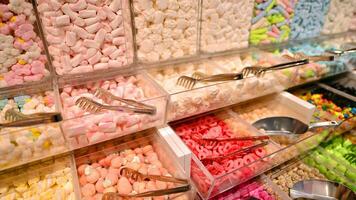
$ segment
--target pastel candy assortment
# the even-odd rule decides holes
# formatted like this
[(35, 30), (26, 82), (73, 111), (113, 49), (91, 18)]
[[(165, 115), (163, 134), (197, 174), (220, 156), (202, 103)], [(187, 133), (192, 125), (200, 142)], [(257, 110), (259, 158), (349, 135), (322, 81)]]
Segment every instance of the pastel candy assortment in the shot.
[(329, 7), (330, 0), (298, 0), (295, 9), (295, 14), (291, 22), (291, 34), (290, 39), (300, 39), (312, 37), (315, 37), (319, 35), (323, 28), (325, 17), (328, 11)]
[[(125, 77), (119, 76), (114, 79), (105, 81), (100, 81), (77, 86), (70, 86), (63, 88), (60, 95), (62, 100), (64, 113), (63, 114), (66, 119), (72, 119), (64, 122), (65, 133), (66, 135), (74, 146), (82, 145), (86, 145), (89, 143), (94, 143), (118, 136), (121, 134), (129, 132), (136, 132), (145, 128), (154, 127), (159, 120), (162, 120), (165, 107), (164, 108), (165, 103), (159, 102), (163, 99), (157, 99), (148, 103), (149, 104), (157, 105), (157, 113), (153, 115), (137, 114), (105, 110), (99, 113), (90, 115), (92, 113), (87, 112), (74, 104), (79, 97), (89, 97), (100, 103), (107, 105), (103, 100), (94, 96), (95, 91), (98, 87), (104, 89), (110, 92), (114, 95), (122, 98), (131, 99), (137, 101), (141, 101), (158, 96), (158, 92), (153, 86), (146, 83), (138, 77), (134, 76)], [(122, 105), (119, 101), (112, 101), (109, 105)]]
[(281, 169), (284, 171), (278, 177), (274, 178), (273, 179), (272, 181), (279, 186), (282, 190), (288, 194), (289, 194), (289, 189), (292, 188), (295, 183), (299, 181), (306, 180), (315, 179), (322, 180), (326, 180), (326, 179), (317, 169), (309, 167), (309, 166), (305, 164), (300, 161), (298, 161), (298, 162), (290, 167), (288, 167), (285, 169), (282, 168), (282, 166), (271, 171), (267, 173), (269, 173), (273, 174), (273, 172)]
[(0, 122), (2, 123), (7, 122), (5, 119), (5, 114), (8, 109), (14, 109), (19, 111), (24, 114), (31, 114), (43, 112), (55, 112), (55, 106), (54, 93), (49, 91), (43, 93), (30, 95), (15, 96), (15, 97), (8, 99), (1, 99), (0, 102)]
[(46, 57), (43, 52), (43, 44), (40, 38), (37, 36), (36, 29), (35, 17), (31, 3), (24, 0), (11, 0), (6, 3), (2, 2), (0, 4), (0, 44), (0, 87), (12, 86), (41, 80), (46, 76), (49, 75), (49, 71), (45, 67), (46, 61)]
[[(148, 181), (144, 180), (136, 180), (121, 174), (120, 171), (123, 168), (130, 168), (146, 175), (153, 175), (172, 176), (161, 162), (157, 154), (151, 145), (146, 145), (131, 149), (122, 150), (122, 151), (110, 154), (105, 157), (99, 158), (96, 156), (99, 160), (86, 160), (87, 164), (80, 164), (77, 169), (78, 173), (82, 199), (92, 199), (101, 200), (104, 193), (113, 192), (125, 195), (131, 195), (155, 190), (166, 189), (176, 187), (176, 185), (172, 183), (153, 180)], [(155, 197), (152, 199), (159, 199), (172, 198), (173, 196), (162, 196)], [(185, 195), (177, 196), (177, 199), (188, 199)]]
[(216, 198), (216, 199), (221, 200), (242, 200), (244, 199), (253, 197), (262, 200), (270, 200), (281, 199), (280, 197), (275, 195), (272, 189), (266, 185), (262, 183), (262, 181), (257, 180), (253, 180), (242, 184), (234, 188), (223, 193)]
[(153, 62), (170, 59), (178, 58), (195, 54), (197, 50), (197, 46), (198, 6), (199, 0), (134, 0), (133, 2), (134, 22), (136, 33), (137, 56), (140, 61), (147, 62)]
[[(176, 132), (190, 149), (195, 156), (200, 160), (210, 157), (223, 156), (254, 144), (256, 143), (250, 140), (242, 141), (215, 142), (200, 140), (198, 138), (227, 138), (240, 137), (254, 135), (254, 133), (249, 130), (246, 125), (231, 117), (224, 120), (215, 115), (208, 115), (177, 125), (173, 127)], [(264, 167), (264, 162), (257, 162), (250, 166), (251, 163), (267, 155), (271, 149), (266, 149), (265, 146), (252, 151), (224, 158), (211, 161), (207, 160), (202, 162), (205, 168), (209, 171), (212, 176), (217, 177), (230, 173), (221, 180), (217, 180), (214, 184), (214, 192), (221, 187), (225, 187), (223, 182), (229, 180), (229, 177), (237, 180), (241, 180), (252, 176), (254, 172)], [(203, 173), (201, 168), (192, 164), (191, 174), (194, 181), (201, 192), (204, 193), (208, 192), (210, 185), (209, 180)]]
[(31, 200), (59, 199), (76, 200), (73, 187), (71, 171), (70, 167), (65, 167), (65, 168), (50, 172), (42, 171), (41, 173), (44, 175), (34, 175), (33, 173), (30, 175), (23, 175), (11, 181), (10, 180), (8, 185), (4, 185), (5, 181), (0, 185), (0, 200), (18, 200), (22, 199)]
[(203, 0), (202, 3), (202, 11), (201, 34), (201, 50), (208, 52), (213, 52), (229, 50), (229, 49), (244, 48), (248, 46), (249, 28), (250, 30), (251, 23), (253, 4), (254, 0)]
[(123, 12), (121, 0), (103, 1), (84, 0), (74, 1), (68, 1), (38, 0), (38, 10), (40, 14), (44, 28), (47, 41), (49, 45), (48, 49), (52, 57), (52, 63), (58, 75), (83, 73), (112, 68), (119, 68), (131, 62), (128, 58), (127, 49), (128, 44), (125, 33)]
[(284, 41), (288, 39), (291, 31), (290, 25), (292, 21), (294, 15), (294, 11), (295, 5), (299, 0), (292, 1), (286, 0), (255, 0), (254, 12), (253, 13), (252, 23), (250, 35), (250, 43), (254, 45), (262, 43), (263, 44), (274, 42), (280, 42)]
[[(0, 153), (1, 159), (0, 164), (0, 168), (6, 167), (10, 165), (14, 165), (22, 162), (26, 162), (50, 155), (61, 153), (67, 149), (64, 138), (59, 126), (55, 124), (48, 124), (46, 125), (42, 125), (24, 128), (6, 128), (1, 130), (0, 141)], [(0, 100), (0, 123), (5, 123), (9, 122), (5, 118), (5, 113), (7, 110), (12, 108), (19, 111), (24, 114), (32, 114), (42, 112), (55, 112), (55, 107), (54, 96), (53, 92), (47, 92), (40, 94), (17, 96), (13, 98)]]
[(356, 2), (351, 0), (331, 0), (328, 13), (325, 18), (325, 21), (322, 33), (329, 34), (336, 33), (345, 32), (349, 30), (353, 19), (354, 17), (354, 12), (356, 12)]

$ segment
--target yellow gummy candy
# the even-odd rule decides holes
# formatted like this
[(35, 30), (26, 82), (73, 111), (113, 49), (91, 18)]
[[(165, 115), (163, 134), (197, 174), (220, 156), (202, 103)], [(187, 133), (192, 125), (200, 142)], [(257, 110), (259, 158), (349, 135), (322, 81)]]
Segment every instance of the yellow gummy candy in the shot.
[(21, 38), (16, 39), (19, 41), (17, 42), (23, 43), (21, 44), (25, 43), (25, 40)]
[(45, 141), (43, 145), (43, 148), (47, 149), (48, 148), (51, 146), (51, 142), (49, 141)]
[(16, 22), (16, 18), (17, 20), (16, 16), (14, 16), (10, 18), (10, 22)]
[(0, 27), (4, 26), (4, 23), (0, 22)]
[(28, 64), (27, 63), (25, 60), (21, 59), (17, 62), (22, 65)]
[(41, 134), (41, 132), (36, 128), (31, 128), (30, 130), (32, 134), (33, 137), (38, 138)]

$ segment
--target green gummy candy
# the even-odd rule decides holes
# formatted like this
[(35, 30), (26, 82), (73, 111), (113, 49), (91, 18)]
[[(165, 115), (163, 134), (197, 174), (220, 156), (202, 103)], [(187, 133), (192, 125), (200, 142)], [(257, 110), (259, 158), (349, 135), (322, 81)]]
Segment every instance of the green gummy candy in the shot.
[(259, 28), (257, 29), (251, 30), (251, 34), (260, 34), (267, 33), (268, 29), (266, 28)]
[(335, 168), (335, 170), (339, 171), (344, 174), (346, 171), (346, 167), (342, 165), (337, 165)]
[(344, 173), (346, 177), (352, 180), (356, 180), (356, 174), (351, 172), (352, 171), (348, 170)]
[(276, 3), (276, 0), (272, 0), (272, 1), (269, 6), (265, 9), (267, 12), (271, 10)]
[(319, 168), (318, 169), (322, 174), (326, 174), (329, 173), (327, 168), (324, 166), (320, 165), (315, 167)]
[(343, 146), (345, 147), (347, 147), (353, 144), (352, 143), (351, 141), (347, 139), (347, 140), (344, 141)]
[(333, 173), (330, 172), (326, 172), (328, 173), (322, 173), (325, 174), (326, 177), (330, 180), (336, 180), (337, 179), (337, 175), (336, 177)]

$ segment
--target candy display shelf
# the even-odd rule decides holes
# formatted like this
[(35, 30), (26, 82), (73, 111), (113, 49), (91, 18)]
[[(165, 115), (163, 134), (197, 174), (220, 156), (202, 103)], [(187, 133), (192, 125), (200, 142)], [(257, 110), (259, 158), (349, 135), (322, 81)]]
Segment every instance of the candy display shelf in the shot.
[[(279, 180), (275, 171), (267, 172), (296, 157), (302, 169), (314, 172), (318, 169), (322, 174), (315, 175), (342, 183), (354, 189), (355, 167), (351, 161), (354, 151), (354, 138), (344, 133), (355, 128), (356, 118), (349, 119), (339, 127), (311, 130), (297, 137), (292, 143), (270, 136), (252, 126), (253, 122), (264, 117), (283, 115), (296, 118), (305, 123), (332, 120), (340, 122), (356, 115), (355, 94), (355, 52), (337, 55), (329, 52), (355, 48), (356, 36), (354, 1), (312, 1), (221, 0), (217, 1), (203, 0), (120, 0), (100, 1), (88, 0), (66, 1), (44, 0), (12, 0), (0, 2), (0, 199), (92, 199), (101, 200), (104, 193), (111, 192), (129, 195), (163, 189), (183, 188), (184, 192), (147, 198), (188, 200), (196, 198), (209, 199), (244, 199), (253, 197), (261, 199), (289, 199), (287, 188), (276, 184)], [(191, 88), (178, 83), (181, 76), (206, 76), (231, 73), (241, 74), (245, 67), (263, 67), (264, 74), (243, 74), (243, 78), (234, 81), (198, 82)], [(26, 121), (31, 113), (33, 118), (55, 112), (62, 114), (58, 122), (7, 128), (11, 124), (10, 111)], [(267, 67), (307, 58), (308, 63), (284, 69), (264, 71)], [(165, 180), (178, 177), (175, 183), (154, 179), (163, 174)], [(283, 166), (278, 175), (290, 173)], [(248, 137), (238, 141), (230, 141), (234, 137)], [(133, 180), (145, 175), (149, 176), (141, 180)], [(127, 167), (142, 174), (138, 176)]]

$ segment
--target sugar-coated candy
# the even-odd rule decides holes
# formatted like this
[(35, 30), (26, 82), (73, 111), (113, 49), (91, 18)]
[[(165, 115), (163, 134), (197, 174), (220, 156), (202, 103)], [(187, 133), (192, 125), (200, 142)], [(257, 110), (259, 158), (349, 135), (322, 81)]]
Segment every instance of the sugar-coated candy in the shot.
[(272, 0), (260, 0), (256, 2), (254, 7), (250, 37), (250, 43), (254, 45), (259, 44), (264, 44), (274, 42), (280, 42), (284, 41), (288, 39), (291, 31), (291, 25), (292, 19), (294, 15), (294, 11), (295, 5), (298, 1), (279, 0), (278, 1)]
[[(43, 24), (49, 46), (50, 53), (53, 59), (53, 65), (58, 75), (83, 73), (112, 68), (118, 68), (132, 62), (132, 55), (128, 52), (132, 45), (127, 39), (127, 35), (130, 31), (125, 29), (125, 25), (124, 12), (129, 12), (128, 10), (124, 10), (123, 5), (129, 2), (117, 0), (101, 2), (89, 0), (81, 0), (72, 2), (45, 0), (40, 0), (38, 3), (38, 8)], [(105, 50), (109, 48), (113, 50), (110, 54)], [(115, 65), (109, 64), (115, 60)]]
[(197, 42), (198, 6), (199, 1), (195, 0), (188, 1), (186, 0), (159, 0), (155, 1), (139, 0), (134, 0), (133, 2), (134, 22), (136, 30), (137, 56), (141, 61), (148, 62), (155, 62), (163, 60), (172, 59), (195, 54), (197, 50)]
[[(227, 176), (225, 178), (217, 180), (214, 184), (214, 193), (220, 185), (224, 185), (223, 181), (229, 177), (236, 179), (236, 181), (245, 179), (252, 176), (254, 172), (259, 170), (264, 167), (265, 163), (263, 162), (257, 162), (252, 165), (249, 165), (252, 163), (267, 155), (267, 152), (271, 150), (265, 147), (238, 154), (234, 154), (229, 157), (224, 157), (241, 149), (246, 148), (255, 144), (255, 142), (251, 140), (237, 141), (226, 141), (222, 142), (212, 141), (205, 141), (204, 138), (230, 138), (254, 135), (247, 129), (246, 125), (231, 117), (224, 120), (220, 119), (217, 115), (207, 115), (194, 120), (175, 125), (173, 128), (182, 139), (195, 156), (199, 159), (212, 176), (217, 177), (225, 175)], [(192, 178), (197, 185), (198, 189), (205, 194), (211, 186), (205, 175), (203, 173), (196, 165), (192, 165)], [(210, 160), (206, 158), (222, 156), (224, 158)]]
[(201, 34), (201, 50), (208, 52), (212, 52), (221, 51), (238, 48), (244, 48), (248, 46), (249, 30), (251, 26), (251, 22), (253, 5), (253, 0), (221, 0), (217, 1), (203, 0), (202, 3), (202, 11)]

